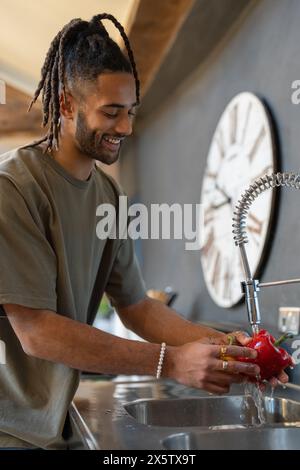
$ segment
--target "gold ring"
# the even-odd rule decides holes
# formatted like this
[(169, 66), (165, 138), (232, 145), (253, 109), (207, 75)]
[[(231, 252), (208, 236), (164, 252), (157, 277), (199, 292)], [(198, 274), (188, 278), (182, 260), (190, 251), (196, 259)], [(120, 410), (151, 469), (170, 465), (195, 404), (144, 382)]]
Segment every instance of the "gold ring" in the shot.
[(228, 361), (224, 360), (222, 362), (222, 368), (223, 370), (227, 370), (228, 368)]
[(227, 336), (228, 344), (231, 345), (235, 344), (236, 343), (236, 339), (234, 335), (232, 334), (228, 334)]
[(227, 351), (227, 347), (225, 346), (221, 346), (220, 351), (220, 359), (224, 359), (224, 358), (226, 355)]

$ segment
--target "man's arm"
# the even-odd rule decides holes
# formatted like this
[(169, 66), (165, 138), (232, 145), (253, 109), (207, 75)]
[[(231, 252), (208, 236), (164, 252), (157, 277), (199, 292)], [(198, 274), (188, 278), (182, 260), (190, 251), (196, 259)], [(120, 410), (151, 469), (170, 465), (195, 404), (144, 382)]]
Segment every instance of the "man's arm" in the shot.
[(120, 338), (83, 323), (73, 320), (48, 310), (33, 309), (12, 304), (7, 304), (3, 306), (14, 331), (18, 338), (25, 353), (30, 356), (36, 357), (58, 363), (63, 363), (75, 369), (110, 374), (124, 374), (155, 375), (161, 345), (128, 340)]
[[(13, 304), (5, 304), (4, 308), (11, 324), (26, 354), (42, 359), (63, 364), (76, 369), (102, 373), (149, 375), (155, 375), (160, 351), (160, 344), (147, 343), (119, 338), (82, 323), (70, 319), (48, 310), (37, 310)], [(162, 376), (172, 378), (185, 385), (204, 389), (213, 393), (227, 393), (231, 384), (240, 382), (245, 379), (245, 374), (253, 377), (259, 373), (259, 368), (255, 365), (237, 361), (230, 361), (225, 373), (223, 369), (223, 362), (220, 358), (220, 346), (200, 343), (196, 341), (182, 346), (167, 346), (165, 358), (162, 370)], [(257, 353), (246, 347), (228, 346), (227, 351), (231, 357), (254, 357)]]
[(155, 299), (146, 298), (138, 303), (125, 308), (118, 309), (118, 313), (122, 321), (126, 327), (148, 341), (158, 343), (165, 342), (169, 345), (178, 346), (205, 338), (209, 341), (214, 342), (223, 342), (227, 343), (225, 334), (219, 331), (193, 323), (183, 318), (172, 309)]

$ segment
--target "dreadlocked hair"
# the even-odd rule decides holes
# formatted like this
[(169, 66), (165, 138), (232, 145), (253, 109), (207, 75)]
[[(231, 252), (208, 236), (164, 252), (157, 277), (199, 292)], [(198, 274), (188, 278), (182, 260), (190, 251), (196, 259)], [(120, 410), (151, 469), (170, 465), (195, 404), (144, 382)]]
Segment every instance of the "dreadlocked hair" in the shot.
[[(133, 53), (127, 36), (124, 29), (114, 16), (105, 13), (94, 16), (89, 22), (78, 18), (72, 20), (61, 29), (51, 43), (41, 70), (41, 78), (28, 109), (28, 113), (42, 91), (42, 106), (43, 116), (42, 127), (48, 126), (48, 132), (43, 138), (33, 143), (34, 146), (46, 141), (45, 152), (51, 151), (54, 147), (57, 151), (59, 144), (60, 120), (60, 106), (59, 97), (61, 92), (66, 98), (66, 87), (80, 94), (78, 83), (85, 81), (94, 82), (98, 75), (104, 72), (123, 72), (132, 73), (135, 80), (137, 105), (140, 100), (140, 85)], [(123, 53), (117, 44), (110, 37), (101, 20), (110, 20), (119, 31), (126, 47), (128, 59)]]

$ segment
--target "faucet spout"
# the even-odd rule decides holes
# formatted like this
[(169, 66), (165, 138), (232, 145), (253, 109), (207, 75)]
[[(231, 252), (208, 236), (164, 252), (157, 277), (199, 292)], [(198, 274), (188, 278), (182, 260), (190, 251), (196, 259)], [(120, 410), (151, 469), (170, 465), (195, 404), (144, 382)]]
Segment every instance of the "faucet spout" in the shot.
[(290, 173), (275, 173), (277, 174), (267, 175), (258, 179), (244, 192), (241, 198), (236, 205), (233, 218), (233, 233), (235, 245), (239, 247), (246, 280), (241, 283), (243, 292), (245, 296), (248, 317), (252, 330), (254, 334), (258, 332), (261, 319), (258, 298), (258, 293), (261, 287), (265, 287), (288, 284), (299, 283), (300, 279), (286, 280), (260, 284), (258, 280), (252, 278), (251, 272), (245, 248), (245, 245), (248, 241), (246, 230), (246, 220), (250, 206), (255, 199), (263, 192), (268, 189), (281, 186), (300, 189), (300, 174)]
[(257, 324), (253, 324), (251, 327), (253, 335), (253, 336), (258, 334), (259, 332), (259, 325)]
[(259, 285), (259, 281), (254, 279), (249, 279), (241, 283), (243, 293), (245, 294), (245, 298), (248, 316), (249, 322), (252, 328), (256, 326), (257, 329), (261, 321), (259, 302), (258, 297), (258, 293), (260, 290)]

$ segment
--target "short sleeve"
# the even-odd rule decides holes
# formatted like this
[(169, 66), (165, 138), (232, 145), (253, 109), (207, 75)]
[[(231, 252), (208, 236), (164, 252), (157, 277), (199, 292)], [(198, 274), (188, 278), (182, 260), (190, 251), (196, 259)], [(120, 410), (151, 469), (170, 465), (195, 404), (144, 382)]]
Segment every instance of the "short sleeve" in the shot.
[(33, 217), (30, 209), (22, 195), (12, 182), (6, 177), (0, 176), (0, 305), (11, 303), (22, 305), (31, 308), (47, 309), (56, 311), (57, 302), (56, 297), (56, 279), (57, 275), (56, 256), (39, 223)]
[(126, 307), (134, 304), (142, 300), (146, 297), (146, 290), (134, 249), (134, 243), (132, 239), (129, 238), (122, 241), (115, 259), (109, 279), (105, 290), (111, 302), (114, 307)]

